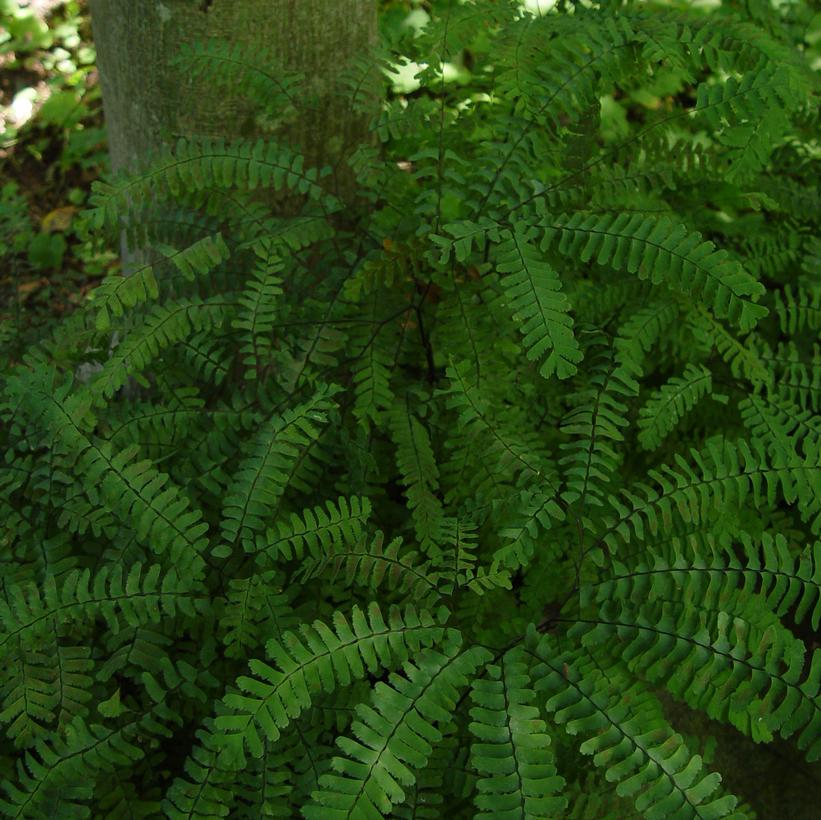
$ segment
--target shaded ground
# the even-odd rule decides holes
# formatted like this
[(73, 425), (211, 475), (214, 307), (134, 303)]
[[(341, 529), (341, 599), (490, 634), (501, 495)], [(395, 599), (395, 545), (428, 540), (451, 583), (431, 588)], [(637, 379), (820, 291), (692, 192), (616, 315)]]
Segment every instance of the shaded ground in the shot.
[(709, 737), (715, 738), (714, 754), (709, 765), (710, 769), (722, 773), (724, 788), (745, 799), (760, 820), (816, 820), (820, 815), (818, 803), (821, 792), (821, 763), (809, 764), (795, 747), (796, 736), (788, 742), (779, 740), (766, 744), (757, 744), (733, 728), (718, 723), (669, 701), (667, 705), (669, 714), (676, 728), (683, 734), (696, 737), (703, 743)]
[(0, 322), (10, 322), (26, 336), (48, 321), (69, 312), (115, 260), (82, 235), (76, 216), (86, 203), (91, 182), (102, 174), (107, 164), (101, 104), (86, 4), (80, 0), (0, 0), (0, 221)]

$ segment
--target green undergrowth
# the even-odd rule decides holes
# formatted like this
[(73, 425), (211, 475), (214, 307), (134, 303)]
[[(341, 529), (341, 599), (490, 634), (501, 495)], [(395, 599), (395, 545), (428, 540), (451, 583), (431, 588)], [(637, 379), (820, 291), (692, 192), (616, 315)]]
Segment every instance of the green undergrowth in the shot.
[[(821, 306), (817, 126), (818, 19), (805, 3), (559, 3), (538, 15), (510, 1), (421, 4), (414, 25), (385, 25), (383, 48), (338, 71), (339, 92), (373, 119), (373, 139), (350, 157), (357, 191), (339, 194), (331, 168), (308, 168), (297, 144), (184, 138), (136, 174), (97, 184), (82, 229), (139, 251), (143, 264), (128, 277), (106, 276), (85, 305), (1, 374), (0, 696), (2, 812), (9, 817), (604, 818), (767, 818), (780, 788), (784, 806), (808, 805), (821, 756), (821, 540)], [(297, 104), (300, 79), (229, 44), (202, 43), (180, 53), (180, 70), (212, 72), (266, 109)], [(731, 750), (738, 735), (758, 763), (788, 747), (793, 779), (764, 764), (771, 789), (747, 788)], [(301, 202), (288, 217), (269, 210), (271, 192)], [(404, 92), (393, 78), (398, 62), (414, 68)], [(14, 327), (4, 324), (0, 344), (15, 344)]]
[(114, 255), (104, 250), (98, 238), (83, 235), (79, 214), (86, 204), (92, 180), (97, 179), (107, 166), (101, 105), (87, 5), (77, 0), (0, 0), (0, 217), (0, 320), (14, 325), (18, 345), (8, 353), (17, 360), (26, 346), (46, 333), (50, 324), (73, 310), (106, 272), (113, 270)]

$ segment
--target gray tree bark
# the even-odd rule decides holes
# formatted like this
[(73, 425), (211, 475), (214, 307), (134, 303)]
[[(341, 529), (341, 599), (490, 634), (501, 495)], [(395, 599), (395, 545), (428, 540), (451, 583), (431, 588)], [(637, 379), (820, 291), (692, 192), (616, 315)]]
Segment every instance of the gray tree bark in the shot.
[(335, 164), (367, 136), (367, 118), (353, 111), (349, 100), (332, 90), (340, 68), (373, 44), (377, 33), (375, 0), (91, 0), (92, 21), (100, 71), (105, 115), (113, 170), (134, 169), (147, 154), (182, 133), (231, 138), (255, 136), (253, 103), (185, 75), (169, 63), (182, 43), (220, 39), (247, 47), (250, 53), (263, 49), (272, 53), (285, 68), (303, 73), (311, 80), (311, 92), (318, 95), (318, 106), (299, 114), (298, 120), (288, 126), (287, 138), (304, 153), (310, 164)]

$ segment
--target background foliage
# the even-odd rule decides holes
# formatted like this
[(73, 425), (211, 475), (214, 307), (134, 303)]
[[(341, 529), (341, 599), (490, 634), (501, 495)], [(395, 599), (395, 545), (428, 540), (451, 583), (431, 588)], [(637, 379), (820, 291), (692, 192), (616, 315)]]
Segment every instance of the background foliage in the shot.
[[(385, 3), (382, 51), (339, 71), (339, 91), (357, 105), (384, 98), (369, 144), (352, 158), (361, 189), (341, 200), (328, 170), (306, 169), (295, 145), (185, 139), (135, 177), (98, 184), (76, 231), (78, 261), (101, 235), (146, 246), (148, 264), (128, 278), (108, 274), (83, 305), (32, 345), (18, 316), (4, 322), (2, 513), (0, 629), (3, 810), (8, 816), (293, 816), (694, 817), (811, 816), (819, 752), (819, 541), (819, 271), (816, 107), (819, 21), (804, 3), (560, 4), (522, 13), (519, 3)], [(234, 85), (272, 107), (298, 81), (242, 55), (247, 67)], [(285, 219), (259, 203), (258, 189), (289, 190), (303, 196), (300, 212)], [(12, 265), (28, 264), (42, 224), (5, 252)], [(728, 751), (762, 766), (756, 782), (739, 775)], [(180, 58), (198, 65), (229, 45), (205, 44)], [(26, 204), (11, 190), (10, 219), (26, 220)], [(37, 124), (9, 138), (37, 148)], [(82, 117), (61, 131), (81, 133)]]

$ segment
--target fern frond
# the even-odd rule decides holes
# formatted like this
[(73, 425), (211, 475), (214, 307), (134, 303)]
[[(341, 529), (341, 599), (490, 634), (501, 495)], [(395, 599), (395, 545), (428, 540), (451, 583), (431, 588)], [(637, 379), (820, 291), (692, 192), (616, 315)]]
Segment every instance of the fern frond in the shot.
[(87, 569), (68, 572), (59, 585), (53, 578), (47, 578), (41, 589), (35, 585), (25, 585), (10, 589), (7, 599), (0, 601), (0, 621), (4, 627), (0, 637), (0, 652), (15, 652), (15, 641), (22, 636), (34, 644), (39, 636), (55, 628), (55, 618), (62, 625), (88, 622), (100, 617), (106, 621), (112, 631), (117, 632), (124, 624), (132, 626), (159, 621), (162, 616), (173, 616), (178, 612), (191, 616), (206, 608), (207, 601), (200, 592), (192, 591), (190, 583), (181, 579), (173, 569), (163, 573), (157, 564), (144, 571), (142, 565), (134, 564), (126, 574), (121, 567), (102, 568), (94, 575)]
[(541, 257), (532, 241), (538, 232), (524, 225), (516, 225), (495, 249), (496, 269), (502, 274), (501, 285), (505, 292), (515, 319), (519, 325), (528, 359), (540, 361), (539, 373), (546, 378), (556, 375), (561, 379), (569, 378), (577, 372), (577, 366), (582, 360), (582, 353), (574, 335), (569, 301), (561, 289), (561, 280), (553, 268)]
[(234, 786), (237, 772), (220, 766), (218, 762), (218, 749), (212, 737), (202, 730), (198, 734), (199, 744), (195, 746), (183, 765), (188, 779), (177, 777), (167, 792), (162, 804), (163, 813), (173, 820), (209, 820), (228, 816), (231, 807), (235, 800)]
[(229, 694), (223, 699), (229, 713), (217, 716), (215, 724), (222, 755), (235, 766), (244, 766), (246, 748), (255, 757), (262, 755), (264, 738), (275, 742), (283, 729), (312, 703), (312, 692), (328, 692), (398, 663), (421, 649), (441, 642), (448, 633), (441, 624), (445, 618), (442, 612), (435, 618), (423, 610), (391, 608), (386, 622), (378, 606), (373, 602), (365, 615), (357, 606), (352, 610), (350, 622), (340, 611), (334, 613), (332, 629), (319, 621), (302, 627), (301, 634), (287, 633), (280, 642), (270, 641), (266, 652), (275, 666), (256, 660), (250, 662), (250, 669), (257, 677), (240, 677), (236, 683), (245, 694)]
[(565, 780), (556, 773), (550, 738), (537, 707), (532, 705), (535, 695), (527, 664), (507, 652), (500, 666), (492, 665), (486, 668), (485, 677), (473, 679), (471, 696), (476, 705), (469, 711), (474, 721), (468, 727), (476, 739), (471, 748), (471, 763), (482, 776), (477, 783), (478, 793), (475, 802), (479, 812), (476, 817), (493, 818), (549, 818), (560, 816), (568, 803), (561, 794)]
[(439, 541), (444, 514), (442, 504), (437, 495), (439, 472), (427, 429), (410, 410), (405, 399), (395, 404), (389, 415), (388, 423), (396, 449), (397, 466), (406, 488), (407, 505), (412, 515), (417, 539), (423, 551), (427, 551), (429, 543)]
[(246, 379), (254, 379), (258, 377), (264, 364), (264, 359), (269, 358), (273, 345), (273, 335), (277, 303), (283, 292), (281, 274), (284, 266), (280, 260), (263, 248), (258, 250), (260, 261), (252, 273), (239, 300), (240, 309), (238, 317), (232, 321), (232, 328), (238, 330), (243, 341), (240, 352), (244, 357), (242, 361), (246, 368), (245, 375)]
[(814, 631), (821, 620), (821, 545), (817, 542), (795, 554), (782, 534), (763, 533), (760, 544), (743, 535), (743, 557), (739, 557), (731, 543), (726, 545), (699, 543), (695, 549), (676, 538), (662, 546), (653, 545), (648, 548), (649, 556), (629, 565), (614, 560), (611, 575), (596, 584), (584, 585), (579, 593), (582, 607), (593, 601), (602, 604), (609, 600), (622, 600), (638, 604), (651, 600), (666, 601), (679, 600), (695, 607), (726, 606), (733, 595), (756, 596), (766, 609), (781, 617), (790, 614), (797, 624), (808, 617)]
[(687, 522), (710, 520), (720, 516), (722, 510), (741, 503), (750, 495), (757, 505), (774, 506), (779, 489), (790, 504), (797, 501), (802, 517), (812, 522), (814, 532), (821, 524), (817, 516), (821, 506), (819, 499), (819, 465), (817, 457), (805, 460), (793, 454), (779, 454), (778, 458), (769, 459), (760, 444), (741, 441), (734, 444), (723, 439), (709, 441), (702, 451), (691, 450), (692, 465), (679, 456), (675, 458), (676, 468), (664, 465), (661, 472), (652, 470), (648, 473), (656, 486), (642, 484), (637, 487), (639, 492), (624, 491), (623, 496), (629, 507), (611, 496), (610, 502), (619, 516), (609, 524), (601, 540), (614, 551), (620, 542), (628, 543), (634, 539), (641, 541), (671, 526), (676, 517)]
[(549, 17), (524, 17), (517, 26), (509, 26), (508, 43), (502, 42), (501, 47), (510, 51), (508, 59), (513, 65), (499, 77), (500, 90), (514, 101), (514, 111), (517, 116), (536, 123), (548, 123), (554, 128), (571, 123), (595, 100), (601, 77), (620, 75), (620, 63), (635, 37), (632, 27), (625, 17), (616, 18), (597, 14), (583, 14), (574, 26), (567, 25), (567, 20)]
[(499, 534), (505, 543), (494, 551), (492, 568), (504, 567), (512, 571), (528, 566), (540, 547), (542, 533), (552, 528), (558, 522), (563, 522), (566, 516), (554, 493), (550, 490), (534, 491), (524, 490), (516, 500), (511, 514), (500, 529)]
[[(195, 578), (202, 571), (203, 562), (200, 556), (208, 542), (206, 535), (208, 528), (199, 510), (189, 508), (189, 501), (169, 480), (169, 476), (154, 469), (152, 461), (135, 461), (137, 448), (133, 446), (115, 454), (110, 444), (89, 437), (83, 430), (91, 424), (90, 399), (85, 395), (63, 396), (59, 395), (46, 395), (36, 408), (41, 420), (48, 422), (50, 433), (71, 456), (74, 470), (85, 477), (95, 490), (91, 497), (94, 506), (99, 506), (97, 491), (104, 507), (114, 513), (125, 525), (133, 527), (137, 538), (158, 554), (167, 552), (179, 570), (185, 568)], [(34, 387), (31, 399), (37, 402), (38, 388)]]
[(126, 309), (159, 298), (159, 288), (152, 265), (146, 265), (126, 276), (121, 273), (114, 276), (107, 276), (92, 293), (92, 303), (98, 310), (96, 324), (98, 330), (104, 331), (110, 328), (111, 315), (118, 317), (123, 315)]
[(234, 578), (229, 583), (225, 606), (219, 617), (219, 630), (226, 648), (226, 657), (246, 658), (270, 638), (281, 638), (285, 631), (296, 626), (297, 620), (288, 591), (282, 589), (282, 578), (270, 571), (253, 575), (247, 578)]
[(776, 292), (774, 310), (778, 318), (780, 328), (785, 334), (794, 335), (804, 332), (821, 332), (821, 288), (807, 288), (799, 287), (794, 290), (791, 285), (787, 285), (782, 292)]
[(705, 340), (708, 345), (714, 346), (724, 361), (729, 364), (731, 374), (736, 378), (748, 380), (754, 387), (768, 386), (774, 381), (774, 371), (768, 364), (765, 352), (766, 348), (755, 334), (750, 334), (742, 339), (737, 338), (704, 309), (689, 317), (696, 338)]
[(60, 730), (76, 716), (85, 717), (88, 711), (86, 705), (91, 698), (92, 677), (88, 674), (95, 667), (88, 647), (62, 645), (55, 639), (49, 646), (46, 641), (35, 651), (21, 651), (25, 633), (18, 633), (12, 644), (14, 651), (0, 652), (4, 657), (4, 669), (0, 679), (0, 723), (6, 725), (5, 733), (21, 748), (29, 747), (55, 729)]
[(171, 64), (192, 77), (243, 95), (264, 107), (262, 112), (272, 115), (276, 114), (278, 120), (287, 121), (306, 101), (300, 101), (300, 88), (304, 78), (302, 74), (284, 69), (272, 54), (263, 50), (256, 50), (252, 53), (238, 44), (214, 39), (203, 42), (182, 43)]
[[(821, 653), (814, 651), (809, 668), (805, 670), (805, 651), (802, 643), (780, 624), (771, 622), (763, 627), (719, 609), (713, 618), (693, 607), (675, 607), (665, 603), (633, 606), (608, 602), (599, 609), (599, 614), (573, 628), (574, 633), (588, 649), (620, 637), (619, 657), (630, 670), (655, 683), (663, 682), (671, 692), (694, 708), (703, 709), (710, 717), (728, 721), (757, 740), (771, 739), (776, 732), (786, 738), (800, 731), (798, 747), (806, 750), (808, 760), (818, 759), (821, 754)], [(728, 697), (720, 696), (725, 690), (734, 693)]]
[(400, 553), (402, 538), (396, 538), (384, 546), (384, 534), (379, 530), (370, 543), (360, 540), (350, 546), (338, 543), (329, 546), (325, 555), (308, 558), (301, 566), (301, 576), (304, 581), (324, 574), (332, 584), (340, 582), (347, 586), (356, 584), (376, 591), (382, 584), (421, 605), (430, 606), (439, 596), (437, 589), (438, 574), (429, 571), (428, 562), (420, 562), (416, 551)]
[(224, 339), (214, 336), (208, 332), (198, 333), (183, 341), (178, 345), (178, 349), (184, 363), (191, 372), (207, 383), (219, 386), (228, 377), (234, 353)]
[(629, 317), (624, 321), (614, 342), (620, 361), (624, 363), (630, 362), (637, 368), (641, 368), (645, 355), (656, 346), (663, 335), (674, 323), (679, 313), (678, 307), (675, 302), (669, 299), (660, 299), (644, 307), (639, 306), (635, 312), (631, 311)]
[(322, 776), (312, 802), (302, 810), (307, 819), (376, 817), (390, 813), (394, 805), (403, 803), (407, 796), (404, 789), (412, 786), (416, 779), (415, 770), (422, 769), (430, 759), (433, 745), (441, 741), (442, 735), (437, 725), (450, 723), (452, 711), (459, 699), (459, 690), (467, 686), (471, 675), (491, 658), (490, 651), (475, 646), (461, 652), (458, 642), (452, 642), (440, 652), (427, 650), (413, 662), (404, 663), (404, 676), (392, 673), (388, 683), (377, 683), (373, 690), (372, 707), (360, 706), (357, 710), (358, 719), (352, 726), (353, 737), (340, 737), (337, 744), (346, 757), (334, 757), (333, 767), (337, 773)]
[(354, 414), (366, 427), (370, 421), (378, 426), (382, 426), (384, 414), (394, 405), (396, 400), (391, 385), (391, 379), (396, 363), (398, 352), (401, 348), (401, 337), (387, 327), (384, 318), (386, 311), (384, 291), (375, 291), (368, 300), (367, 309), (368, 322), (361, 327), (365, 334), (352, 333), (354, 348), (358, 354), (352, 368), (352, 375), (354, 386)]
[(715, 399), (720, 398), (712, 390), (712, 373), (707, 367), (688, 363), (682, 375), (672, 377), (652, 394), (639, 411), (638, 428), (638, 441), (645, 450), (656, 450), (686, 414), (704, 397), (710, 395)]
[[(146, 157), (141, 170), (95, 186), (77, 233), (88, 255), (120, 239), (147, 266), (103, 279), (86, 303), (63, 317), (0, 307), (0, 748), (0, 814), (30, 818), (95, 817), (397, 819), (562, 817), (568, 820), (740, 820), (754, 811), (724, 791), (706, 765), (729, 758), (740, 730), (747, 767), (766, 767), (780, 787), (756, 791), (760, 815), (800, 815), (802, 767), (759, 755), (751, 744), (785, 738), (812, 761), (821, 758), (821, 656), (813, 636), (821, 624), (821, 255), (815, 23), (807, 0), (700, 2), (620, 0), (384, 0), (379, 34), (390, 41), (305, 79), (279, 65), (278, 56), (216, 41), (185, 44), (173, 67), (240, 98), (241, 130), (271, 139), (184, 138)], [(0, 190), (0, 292), (31, 308), (43, 300), (18, 286), (15, 270), (28, 241), (22, 198)], [(227, 2), (190, 13), (205, 27), (232, 22)]]
[(514, 481), (518, 478), (542, 481), (547, 479), (547, 469), (541, 462), (540, 453), (535, 453), (491, 415), (489, 401), (479, 390), (475, 382), (473, 368), (470, 362), (462, 362), (448, 366), (447, 373), (451, 385), (448, 390), (447, 406), (458, 414), (458, 436), (453, 439), (455, 458), (470, 465), (483, 460), (493, 482)]
[(695, 112), (705, 119), (713, 128), (720, 129), (726, 120), (733, 124), (745, 120), (758, 120), (767, 117), (772, 109), (779, 112), (804, 103), (806, 90), (797, 88), (796, 75), (788, 66), (773, 65), (768, 60), (762, 60), (755, 68), (739, 78), (730, 75), (724, 83), (702, 83), (697, 87)]
[(117, 344), (111, 356), (87, 388), (99, 407), (111, 399), (118, 390), (123, 387), (131, 376), (138, 376), (167, 348), (188, 338), (197, 332), (211, 331), (220, 326), (231, 303), (221, 299), (205, 300), (180, 300), (167, 305), (155, 306), (138, 326)]
[(566, 820), (643, 820), (644, 814), (631, 805), (629, 799), (620, 797), (616, 794), (604, 777), (595, 776), (600, 773), (592, 773), (583, 779), (572, 783), (567, 788), (569, 805), (565, 816)]
[(533, 672), (537, 691), (547, 694), (546, 708), (567, 733), (581, 738), (580, 752), (592, 756), (594, 765), (606, 768), (605, 775), (609, 782), (618, 782), (616, 790), (620, 797), (632, 797), (641, 815), (650, 818), (701, 818), (711, 820), (727, 817), (742, 820), (742, 816), (733, 812), (738, 800), (732, 795), (716, 796), (721, 775), (705, 772), (700, 756), (691, 754), (681, 736), (673, 731), (663, 716), (657, 700), (638, 683), (631, 683), (616, 666), (603, 671), (582, 652), (560, 654), (550, 642), (543, 638), (531, 649), (537, 662)]
[(814, 345), (810, 362), (803, 361), (794, 345), (779, 346), (776, 352), (762, 358), (773, 366), (774, 374), (774, 389), (781, 397), (798, 405), (805, 410), (810, 410), (816, 414), (821, 413), (821, 345)]
[(454, 767), (459, 766), (461, 761), (455, 759), (460, 750), (456, 746), (456, 738), (452, 735), (446, 735), (441, 742), (434, 748), (425, 768), (415, 771), (416, 781), (412, 786), (404, 788), (406, 799), (402, 806), (394, 806), (393, 813), (397, 820), (438, 820), (445, 808), (446, 801), (443, 793), (450, 793), (445, 783), (446, 778), (453, 773)]
[(139, 747), (139, 737), (163, 733), (163, 729), (151, 715), (118, 729), (105, 727), (97, 724), (87, 724), (78, 718), (69, 725), (64, 737), (58, 736), (47, 742), (39, 741), (33, 752), (27, 752), (18, 769), (19, 783), (5, 781), (2, 785), (7, 794), (7, 800), (0, 800), (0, 808), (6, 817), (25, 818), (43, 816), (59, 805), (63, 816), (80, 817), (88, 816), (86, 802), (92, 797), (97, 777), (110, 775), (118, 769), (130, 766), (144, 756), (145, 751)]
[(777, 457), (779, 453), (805, 453), (808, 457), (821, 446), (821, 419), (808, 410), (802, 410), (790, 401), (774, 396), (750, 396), (739, 402), (739, 409), (744, 423), (758, 440), (764, 443), (771, 456)]
[(321, 386), (308, 401), (271, 418), (263, 425), (252, 441), (234, 476), (223, 505), (222, 536), (230, 544), (238, 542), (248, 549), (252, 549), (257, 535), (265, 526), (265, 517), (269, 515), (287, 488), (289, 473), (302, 449), (318, 437), (321, 425), (327, 423), (327, 414), (336, 406), (331, 397), (339, 390), (333, 386)]
[(156, 159), (148, 170), (140, 175), (112, 185), (95, 182), (93, 186), (91, 224), (98, 228), (110, 225), (117, 226), (120, 214), (158, 195), (177, 196), (182, 192), (235, 187), (252, 191), (261, 188), (305, 194), (321, 204), (329, 214), (339, 208), (338, 200), (319, 186), (320, 173), (315, 169), (305, 169), (303, 158), (289, 149), (266, 140), (227, 142), (223, 139), (201, 138), (194, 141), (178, 139), (173, 151)]
[(611, 484), (622, 458), (615, 447), (625, 439), (622, 431), (626, 426), (627, 401), (639, 392), (632, 360), (623, 364), (617, 361), (613, 350), (607, 349), (600, 353), (587, 352), (590, 359), (588, 380), (584, 387), (569, 396), (570, 408), (562, 421), (561, 431), (564, 435), (573, 436), (575, 440), (559, 445), (566, 454), (558, 461), (564, 471), (566, 486), (562, 494), (563, 501), (570, 505), (578, 505), (581, 510), (588, 503), (594, 506), (602, 506), (606, 488)]
[(291, 514), (288, 521), (279, 521), (275, 528), (267, 530), (264, 539), (257, 541), (257, 548), (263, 550), (269, 559), (274, 560), (281, 556), (288, 560), (293, 558), (302, 559), (307, 552), (312, 558), (319, 560), (336, 545), (356, 544), (371, 513), (371, 503), (365, 498), (353, 496), (349, 498), (341, 497), (335, 501), (326, 501), (324, 508), (320, 506), (303, 510), (301, 514)]
[(581, 212), (571, 216), (549, 218), (541, 225), (546, 230), (542, 244), (545, 248), (558, 236), (558, 251), (564, 255), (587, 262), (594, 258), (598, 265), (629, 271), (656, 284), (664, 283), (676, 290), (696, 296), (708, 303), (718, 316), (729, 319), (743, 330), (748, 330), (767, 314), (767, 309), (755, 303), (764, 292), (764, 287), (751, 276), (725, 250), (717, 250), (712, 242), (703, 240), (700, 234), (672, 222), (665, 217), (657, 218), (637, 214), (591, 215)]
[(292, 762), (288, 749), (280, 749), (266, 741), (265, 751), (256, 764), (241, 774), (236, 788), (237, 816), (251, 820), (258, 818), (288, 818), (293, 816), (293, 807), (297, 802), (293, 780), (295, 779), (288, 767)]

